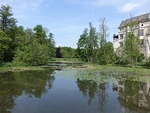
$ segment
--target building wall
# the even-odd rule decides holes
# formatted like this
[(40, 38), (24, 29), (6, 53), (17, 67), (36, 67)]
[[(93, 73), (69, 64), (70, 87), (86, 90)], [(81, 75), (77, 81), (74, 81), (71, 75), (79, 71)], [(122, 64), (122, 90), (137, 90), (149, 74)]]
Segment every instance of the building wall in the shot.
[[(144, 55), (146, 58), (147, 60), (150, 56), (150, 21), (148, 22), (142, 22), (135, 26), (134, 27), (134, 34), (140, 38), (143, 45), (141, 45), (141, 51)], [(118, 39), (114, 40), (113, 43), (115, 51), (119, 48), (120, 48), (122, 44), (120, 43), (125, 39), (127, 32), (130, 32), (130, 28), (128, 27), (123, 27), (118, 30), (120, 30), (118, 34)]]

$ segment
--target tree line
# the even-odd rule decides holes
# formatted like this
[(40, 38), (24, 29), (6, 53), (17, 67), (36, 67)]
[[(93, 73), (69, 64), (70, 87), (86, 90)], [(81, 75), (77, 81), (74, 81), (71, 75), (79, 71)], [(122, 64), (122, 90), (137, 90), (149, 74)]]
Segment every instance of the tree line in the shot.
[(12, 10), (10, 6), (6, 5), (2, 5), (0, 8), (0, 63), (7, 62), (13, 62), (14, 65), (42, 65), (47, 63), (48, 59), (55, 56), (55, 46), (54, 35), (46, 30), (42, 25), (37, 25), (32, 29), (33, 28), (28, 28), (26, 29), (22, 26), (17, 26), (17, 21), (13, 16)]

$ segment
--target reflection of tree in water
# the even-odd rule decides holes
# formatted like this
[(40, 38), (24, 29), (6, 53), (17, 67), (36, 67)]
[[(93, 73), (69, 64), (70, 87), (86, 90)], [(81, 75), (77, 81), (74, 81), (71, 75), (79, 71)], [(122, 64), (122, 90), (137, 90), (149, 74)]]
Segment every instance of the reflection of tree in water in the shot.
[(126, 80), (124, 81), (118, 81), (116, 85), (118, 90), (119, 99), (121, 103), (122, 104), (130, 108), (134, 109), (138, 109), (138, 111), (141, 110), (146, 110), (150, 111), (150, 83), (136, 81)]
[(50, 76), (50, 74), (53, 72), (46, 72), (42, 71), (44, 72), (27, 72), (13, 73), (9, 73), (1, 74), (0, 77), (0, 113), (10, 113), (10, 108), (11, 110), (14, 107), (15, 103), (16, 96), (17, 97), (23, 94), (27, 94), (32, 97), (33, 96), (37, 98), (39, 98), (43, 95), (42, 94), (46, 92), (47, 88), (51, 88), (52, 87), (53, 79), (54, 81), (54, 76)]
[(105, 99), (107, 98), (106, 95), (107, 97), (106, 90), (106, 83), (99, 83), (94, 81), (88, 80), (83, 80), (77, 79), (77, 83), (78, 87), (83, 94), (84, 95), (89, 97), (88, 104), (91, 104), (93, 99), (96, 97), (100, 98), (99, 99), (99, 102), (100, 106), (99, 106), (101, 111), (103, 111), (104, 105), (105, 105), (107, 100)]
[(84, 95), (89, 97), (88, 103), (91, 104), (93, 98), (94, 98), (96, 94), (97, 88), (98, 87), (96, 82), (87, 80), (81, 80), (77, 79), (77, 84), (80, 90)]
[(99, 102), (100, 106), (99, 106), (102, 112), (104, 112), (104, 107), (106, 103), (108, 96), (106, 92), (106, 86), (107, 88), (106, 83), (99, 83), (99, 87), (98, 94)]

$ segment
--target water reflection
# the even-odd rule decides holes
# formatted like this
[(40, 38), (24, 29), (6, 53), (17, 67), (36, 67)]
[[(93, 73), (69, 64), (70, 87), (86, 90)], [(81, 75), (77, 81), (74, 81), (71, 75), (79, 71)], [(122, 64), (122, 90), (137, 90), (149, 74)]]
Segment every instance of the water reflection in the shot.
[(138, 110), (144, 109), (142, 110), (150, 111), (150, 83), (148, 82), (142, 82), (136, 81), (126, 80), (124, 81), (117, 81), (114, 85), (115, 88), (116, 86), (116, 91), (118, 92), (118, 96), (121, 103), (122, 104), (132, 109), (137, 109), (138, 107)]
[(54, 71), (53, 70), (46, 72), (47, 71), (33, 72), (7, 73), (0, 75), (0, 113), (149, 113), (150, 109), (150, 82), (146, 81), (149, 77), (145, 78), (144, 76), (140, 77), (132, 76), (123, 74), (107, 73), (98, 73), (94, 76), (82, 76), (82, 78), (71, 78), (76, 74), (78, 70), (74, 70), (68, 69), (68, 70)]
[[(124, 110), (118, 112), (123, 112), (142, 113), (149, 113), (150, 111), (150, 81), (146, 82), (144, 78), (144, 80), (145, 81), (140, 81), (139, 77), (127, 75), (116, 76), (112, 76), (112, 74), (105, 75), (108, 76), (104, 78), (105, 74), (101, 74), (99, 78), (98, 79), (103, 81), (98, 81), (93, 79), (91, 80), (87, 80), (87, 78), (83, 79), (84, 78), (78, 78), (77, 81), (77, 85), (78, 87), (82, 93), (84, 95), (88, 97), (88, 103), (89, 105), (92, 104), (92, 100), (93, 100), (96, 98), (98, 98), (99, 108), (100, 113), (102, 112), (103, 113), (107, 112), (106, 108), (109, 109), (108, 103), (112, 103), (112, 100), (108, 100), (111, 98), (111, 99), (114, 98), (119, 102), (113, 104), (118, 104), (118, 107), (120, 104), (120, 108), (117, 109), (121, 109), (121, 105), (122, 106)], [(116, 95), (116, 99), (115, 97), (114, 95)], [(144, 77), (144, 76), (142, 77), (143, 79)]]
[(107, 83), (102, 83), (104, 82), (100, 83), (90, 80), (83, 80), (77, 79), (77, 85), (80, 90), (83, 94), (83, 95), (88, 97), (88, 104), (90, 105), (92, 104), (92, 100), (93, 100), (97, 97), (99, 105), (97, 106), (99, 106), (99, 110), (102, 112), (104, 112), (104, 106), (106, 105), (108, 96), (106, 89), (107, 87)]
[(50, 76), (50, 73), (52, 73), (52, 71), (50, 72), (26, 72), (14, 73), (10, 73), (0, 74), (0, 113), (11, 113), (10, 111), (15, 105), (15, 99), (19, 96), (23, 94), (25, 94), (29, 96), (29, 97), (33, 97), (40, 98), (50, 87), (51, 89), (54, 79), (55, 79), (54, 76)]

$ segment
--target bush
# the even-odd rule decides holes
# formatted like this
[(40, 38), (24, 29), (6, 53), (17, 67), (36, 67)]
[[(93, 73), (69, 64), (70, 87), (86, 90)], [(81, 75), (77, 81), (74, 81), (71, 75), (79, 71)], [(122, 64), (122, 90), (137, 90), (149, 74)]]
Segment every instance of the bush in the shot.
[(20, 63), (22, 64), (35, 66), (40, 65), (44, 65), (48, 63), (49, 55), (49, 50), (48, 46), (43, 44), (43, 45), (38, 43), (35, 41), (31, 44), (29, 44), (25, 46), (21, 47), (17, 49), (16, 54), (14, 58), (14, 61), (12, 62), (16, 63)]
[(146, 66), (150, 67), (150, 56), (149, 58), (145, 64)]

